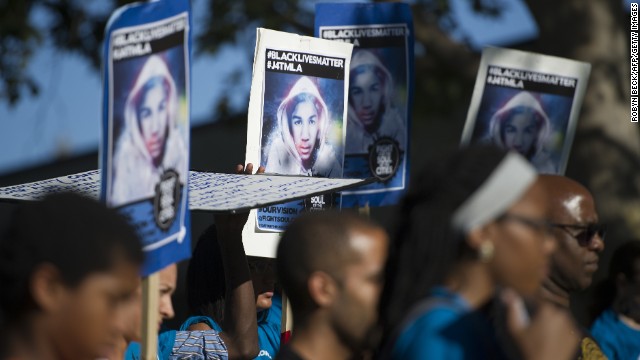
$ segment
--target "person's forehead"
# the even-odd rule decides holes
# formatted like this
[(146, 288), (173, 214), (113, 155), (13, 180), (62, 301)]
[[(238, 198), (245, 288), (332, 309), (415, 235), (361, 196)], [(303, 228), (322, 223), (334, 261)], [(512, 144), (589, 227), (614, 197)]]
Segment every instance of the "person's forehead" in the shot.
[(593, 223), (598, 221), (598, 216), (595, 207), (594, 201), (591, 195), (585, 192), (575, 192), (571, 193), (567, 193), (565, 197), (561, 198), (556, 204), (558, 208), (555, 215), (562, 221), (569, 224), (574, 223), (580, 224), (589, 223)]
[[(372, 255), (378, 254), (382, 255), (386, 255), (388, 239), (386, 233), (382, 228), (365, 226), (351, 228), (349, 239), (350, 249), (362, 260), (371, 259), (375, 261), (374, 257)], [(380, 256), (379, 257), (384, 258), (384, 256)]]
[(161, 284), (163, 284), (170, 285), (175, 287), (176, 286), (177, 278), (177, 268), (176, 264), (172, 264), (159, 271), (159, 280)]

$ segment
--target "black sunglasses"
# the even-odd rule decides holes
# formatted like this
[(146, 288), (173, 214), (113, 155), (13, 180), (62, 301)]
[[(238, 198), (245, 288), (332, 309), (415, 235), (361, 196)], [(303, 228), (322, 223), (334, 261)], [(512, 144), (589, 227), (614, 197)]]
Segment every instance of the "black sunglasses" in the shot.
[[(605, 225), (601, 224), (588, 224), (584, 225), (574, 224), (565, 224), (551, 223), (551, 226), (562, 229), (568, 234), (577, 240), (580, 246), (589, 246), (594, 239), (597, 234), (603, 242), (606, 234), (606, 229)], [(569, 229), (580, 230), (577, 234), (572, 233)]]
[(538, 232), (543, 233), (548, 235), (552, 234), (553, 224), (544, 218), (540, 219), (536, 219), (520, 215), (508, 213), (506, 213), (495, 219), (498, 221), (515, 221), (527, 226)]

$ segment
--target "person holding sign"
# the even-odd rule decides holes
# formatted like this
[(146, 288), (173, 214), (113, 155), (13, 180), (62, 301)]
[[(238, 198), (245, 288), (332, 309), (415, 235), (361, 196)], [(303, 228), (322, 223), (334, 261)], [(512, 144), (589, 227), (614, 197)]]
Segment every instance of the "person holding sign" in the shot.
[(576, 329), (568, 312), (545, 303), (540, 304), (532, 318), (527, 314), (521, 296), (534, 297), (548, 273), (549, 257), (555, 246), (551, 227), (547, 219), (548, 200), (534, 168), (518, 153), (504, 151), (487, 145), (468, 147), (427, 167), (414, 182), (402, 204), (396, 241), (392, 245), (381, 306), (383, 324), (389, 338), (383, 353), (394, 359), (506, 359), (505, 347), (499, 340), (491, 316), (487, 313), (497, 301), (506, 307), (508, 330), (526, 359), (569, 359), (577, 347)]
[(356, 50), (353, 55), (350, 66), (349, 101), (346, 149), (346, 154), (369, 154), (369, 147), (379, 139), (385, 137), (394, 140), (401, 149), (405, 150), (404, 142), (405, 128), (402, 118), (393, 105), (394, 82), (390, 73), (373, 52), (366, 50)]
[(114, 152), (113, 184), (111, 198), (111, 206), (117, 206), (147, 198), (153, 197), (162, 178), (168, 172), (177, 175), (181, 184), (186, 184), (187, 168), (187, 149), (176, 123), (179, 103), (175, 83), (167, 65), (160, 55), (151, 55), (145, 62), (127, 98), (124, 111), (124, 128)]
[(0, 359), (95, 359), (107, 356), (125, 329), (129, 309), (139, 281), (138, 275), (143, 259), (141, 243), (133, 230), (123, 218), (115, 212), (92, 200), (72, 194), (50, 195), (42, 201), (21, 204), (12, 215), (9, 226), (0, 239), (0, 343)]
[(267, 173), (272, 173), (292, 175), (302, 175), (326, 177), (339, 177), (342, 171), (333, 147), (326, 140), (330, 125), (329, 111), (325, 102), (311, 78), (304, 76), (297, 80), (285, 98), (280, 104), (277, 111), (277, 122), (280, 129), (272, 139), (267, 155), (265, 166)]
[[(226, 295), (225, 272), (221, 251), (218, 242), (216, 226), (210, 226), (199, 239), (189, 264), (187, 275), (187, 301), (191, 315), (182, 325), (180, 330), (213, 330), (222, 331), (220, 324), (224, 324), (226, 307)], [(258, 339), (260, 350), (257, 359), (266, 360), (274, 358), (279, 349), (282, 311), (282, 300), (279, 292), (274, 295), (275, 276), (272, 264), (273, 259), (249, 257), (248, 261), (254, 290), (257, 313)]]
[(517, 151), (526, 158), (542, 173), (555, 173), (556, 169), (548, 154), (545, 150), (545, 145), (548, 139), (550, 131), (550, 121), (540, 102), (530, 93), (523, 90), (513, 97), (493, 115), (490, 121), (491, 136), (495, 144), (503, 148)]
[[(229, 291), (224, 294), (225, 300), (229, 305), (223, 311), (224, 320), (220, 326), (207, 328), (203, 327), (182, 328), (178, 331), (172, 330), (161, 332), (158, 338), (158, 358), (180, 358), (199, 355), (208, 359), (250, 359), (258, 355), (258, 332), (256, 322), (256, 305), (251, 277), (243, 247), (241, 233), (249, 213), (232, 215), (216, 215), (216, 227), (212, 227), (209, 231), (215, 231), (219, 248), (223, 272), (221, 277), (209, 278), (210, 281), (220, 280)], [(177, 276), (177, 266), (173, 264), (160, 271), (160, 300), (158, 310), (160, 319), (171, 319), (174, 314), (171, 299), (171, 295), (176, 286)], [(127, 341), (135, 340), (140, 337), (140, 312), (131, 317), (129, 329), (133, 329), (133, 336), (125, 336)], [(125, 354), (125, 359), (137, 360), (140, 355), (139, 343), (130, 342)], [(250, 163), (245, 167), (237, 164), (236, 173), (251, 174), (254, 166)], [(264, 173), (264, 168), (260, 167), (256, 173)]]

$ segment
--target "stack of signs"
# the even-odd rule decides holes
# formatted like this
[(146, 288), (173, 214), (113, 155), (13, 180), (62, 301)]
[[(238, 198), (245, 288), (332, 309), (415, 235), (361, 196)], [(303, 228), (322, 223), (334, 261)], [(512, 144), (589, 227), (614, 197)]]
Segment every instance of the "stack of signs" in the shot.
[(116, 208), (133, 224), (142, 240), (147, 256), (142, 275), (150, 274), (172, 263), (191, 256), (188, 234), (188, 192), (190, 81), (190, 6), (187, 0), (141, 3), (121, 8), (112, 15), (107, 26), (104, 49), (104, 87), (103, 138), (101, 152), (102, 185), (101, 198), (110, 207)]
[(347, 123), (344, 171), (344, 178), (363, 178), (374, 177), (379, 181), (352, 191), (343, 192), (342, 207), (384, 206), (396, 204), (402, 196), (409, 177), (409, 133), (413, 91), (414, 40), (411, 10), (408, 4), (394, 3), (365, 4), (325, 3), (316, 5), (315, 35), (320, 38), (351, 43), (355, 46), (351, 60), (348, 96), (348, 118)]
[(483, 51), (482, 58), (462, 138), (462, 144), (481, 141), (494, 144), (500, 147), (517, 151), (527, 158), (537, 169), (540, 173), (563, 174), (566, 167), (580, 109), (584, 96), (590, 71), (590, 64), (562, 58), (499, 48), (488, 48)]
[[(264, 166), (267, 173), (285, 175), (300, 175), (339, 178), (343, 176), (344, 140), (347, 93), (346, 82), (353, 45), (258, 28), (248, 118), (246, 161)], [(334, 196), (321, 195), (280, 205), (264, 207), (251, 213), (243, 234), (247, 255), (274, 257), (279, 232), (283, 231), (291, 220), (304, 211), (320, 210), (339, 206), (339, 199)]]

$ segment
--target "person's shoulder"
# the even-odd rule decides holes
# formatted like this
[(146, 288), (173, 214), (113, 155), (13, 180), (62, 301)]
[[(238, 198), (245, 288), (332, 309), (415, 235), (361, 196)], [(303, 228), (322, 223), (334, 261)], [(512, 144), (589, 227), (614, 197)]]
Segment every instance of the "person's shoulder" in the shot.
[(398, 338), (394, 345), (392, 355), (392, 359), (423, 359), (427, 358), (432, 359), (462, 359), (463, 352), (458, 344), (449, 340), (444, 334), (448, 326), (456, 322), (460, 317), (460, 312), (455, 309), (447, 307), (437, 307), (425, 312), (405, 327)]
[(211, 329), (215, 330), (219, 332), (222, 330), (219, 324), (209, 316), (191, 316), (186, 319), (183, 323), (180, 328), (181, 331), (189, 331), (189, 327), (193, 325), (202, 323), (207, 325)]
[(464, 311), (461, 309), (446, 303), (439, 303), (441, 304), (436, 304), (430, 309), (424, 312), (408, 325), (406, 329), (414, 329), (414, 331), (431, 333), (432, 332), (438, 332), (443, 328), (459, 319)]

